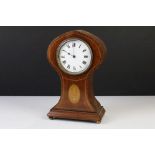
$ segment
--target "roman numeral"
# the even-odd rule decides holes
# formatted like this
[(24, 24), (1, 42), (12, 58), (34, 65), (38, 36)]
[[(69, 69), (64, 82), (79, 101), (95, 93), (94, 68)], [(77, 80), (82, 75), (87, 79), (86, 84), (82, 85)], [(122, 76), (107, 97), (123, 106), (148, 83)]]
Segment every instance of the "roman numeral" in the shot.
[(71, 46), (67, 45), (68, 48), (71, 48), (69, 47)]
[(81, 45), (81, 43), (79, 47), (80, 49)]
[(84, 55), (84, 58), (88, 58), (88, 55)]
[(70, 65), (68, 65), (67, 68), (70, 69)]
[(85, 65), (87, 62), (85, 61), (81, 62)]
[(73, 42), (72, 47), (75, 47), (77, 45), (74, 43)]
[(82, 51), (85, 52), (87, 50), (85, 49)]
[(76, 68), (77, 67), (73, 66), (73, 70), (76, 70)]
[(61, 58), (65, 58), (65, 56), (61, 56)]
[(83, 68), (81, 66), (78, 67)]
[(66, 60), (64, 60), (63, 63), (66, 64)]

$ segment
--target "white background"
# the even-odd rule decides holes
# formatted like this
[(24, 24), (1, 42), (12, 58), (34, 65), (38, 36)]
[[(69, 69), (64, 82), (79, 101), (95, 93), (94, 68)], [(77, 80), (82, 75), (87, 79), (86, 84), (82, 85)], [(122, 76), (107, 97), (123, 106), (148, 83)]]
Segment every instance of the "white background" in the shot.
[[(80, 0), (76, 1), (70, 0), (58, 0), (54, 1), (50, 0), (1, 0), (0, 3), (0, 25), (18, 26), (33, 25), (39, 26), (46, 25), (53, 26), (51, 25), (73, 26), (71, 25), (80, 26), (98, 25), (103, 26), (105, 25), (110, 26), (118, 26), (116, 25), (124, 26), (155, 25), (155, 20), (154, 1), (146, 0), (100, 0)], [(96, 154), (104, 154), (109, 155), (116, 154), (123, 155), (140, 154), (142, 155), (147, 154), (151, 155), (155, 154), (154, 144), (155, 134), (155, 130), (109, 130), (92, 130), (88, 129), (80, 130), (52, 130), (33, 130), (0, 130), (0, 154), (5, 155), (20, 155), (35, 154), (39, 155), (46, 154), (65, 154), (69, 155), (76, 154), (74, 155), (85, 154), (89, 155)]]
[(106, 112), (100, 124), (98, 124), (91, 122), (75, 121), (58, 119), (50, 120), (47, 116), (47, 114), (52, 107), (57, 103), (60, 97), (56, 96), (13, 96), (5, 97), (7, 96), (1, 97), (0, 95), (0, 129), (155, 129), (155, 96), (98, 96), (96, 97), (103, 107), (105, 108)]

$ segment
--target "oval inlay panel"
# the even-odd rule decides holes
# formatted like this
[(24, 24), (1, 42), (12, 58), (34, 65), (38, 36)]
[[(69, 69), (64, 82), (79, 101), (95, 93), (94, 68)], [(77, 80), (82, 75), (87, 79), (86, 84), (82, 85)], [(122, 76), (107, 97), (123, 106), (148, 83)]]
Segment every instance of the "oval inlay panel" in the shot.
[(68, 96), (68, 97), (71, 103), (75, 104), (79, 102), (80, 98), (80, 91), (79, 87), (75, 84), (73, 84), (69, 87)]

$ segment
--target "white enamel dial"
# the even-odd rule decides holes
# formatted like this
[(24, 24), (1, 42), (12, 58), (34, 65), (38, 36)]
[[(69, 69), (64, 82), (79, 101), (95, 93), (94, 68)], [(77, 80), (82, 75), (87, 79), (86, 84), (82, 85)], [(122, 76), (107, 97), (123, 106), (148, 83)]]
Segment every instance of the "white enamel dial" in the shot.
[(60, 67), (63, 71), (69, 74), (73, 74), (75, 75), (80, 74), (86, 71), (90, 67), (92, 60), (93, 57), (91, 48), (90, 47), (87, 43), (79, 39), (69, 39), (60, 44), (60, 45), (57, 52), (57, 60)]

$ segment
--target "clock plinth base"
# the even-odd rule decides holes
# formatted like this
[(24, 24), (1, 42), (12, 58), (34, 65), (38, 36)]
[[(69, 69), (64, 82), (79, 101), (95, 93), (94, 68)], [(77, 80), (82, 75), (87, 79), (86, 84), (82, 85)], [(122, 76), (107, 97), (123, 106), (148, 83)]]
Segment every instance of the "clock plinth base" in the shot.
[(99, 124), (100, 123), (103, 116), (105, 112), (105, 109), (101, 106), (100, 110), (97, 112), (91, 112), (81, 111), (65, 110), (52, 108), (48, 114), (47, 114), (49, 118), (54, 119), (66, 119), (75, 120), (88, 121), (95, 122)]

